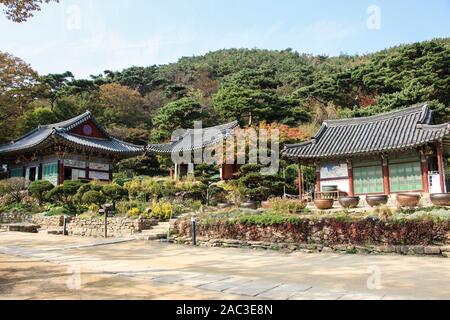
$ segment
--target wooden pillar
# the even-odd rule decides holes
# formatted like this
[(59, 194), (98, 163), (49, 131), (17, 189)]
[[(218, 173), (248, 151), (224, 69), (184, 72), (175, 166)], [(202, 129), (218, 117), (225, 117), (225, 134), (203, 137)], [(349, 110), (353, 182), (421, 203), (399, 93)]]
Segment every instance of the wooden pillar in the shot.
[(303, 186), (302, 177), (301, 161), (302, 160), (298, 159), (298, 183), (299, 193), (300, 199), (302, 199), (303, 193), (303, 189), (302, 184)]
[(317, 164), (316, 167), (316, 192), (321, 192), (320, 171), (320, 164)]
[(177, 181), (178, 179), (179, 171), (179, 167), (177, 163), (175, 163), (174, 176), (174, 180)]
[(442, 144), (442, 142), (438, 142), (437, 147), (437, 155), (438, 167), (440, 183), (441, 189), (440, 189), (443, 194), (445, 192), (444, 177), (443, 155)]
[(423, 153), (421, 156), (421, 165), (422, 177), (422, 181), (424, 193), (429, 193), (429, 180), (428, 171), (427, 158)]
[(58, 160), (58, 185), (60, 185), (64, 183), (64, 163), (60, 160)]
[(42, 180), (43, 176), (43, 167), (42, 163), (39, 163), (38, 170), (38, 180)]
[(354, 196), (354, 180), (353, 169), (353, 165), (351, 160), (348, 160), (347, 163), (348, 170), (349, 188), (349, 196)]
[(388, 158), (385, 156), (383, 156), (382, 163), (383, 182), (384, 186), (384, 193), (388, 195), (391, 193), (390, 190), (389, 171), (388, 162)]

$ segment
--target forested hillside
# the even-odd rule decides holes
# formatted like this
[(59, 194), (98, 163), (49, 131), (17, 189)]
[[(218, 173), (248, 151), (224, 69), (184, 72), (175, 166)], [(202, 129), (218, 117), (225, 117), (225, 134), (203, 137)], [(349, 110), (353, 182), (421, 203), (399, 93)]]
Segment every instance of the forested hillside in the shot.
[(441, 120), (450, 120), (450, 38), (400, 46), (364, 56), (346, 56), (332, 57), (303, 55), (289, 49), (281, 51), (238, 49), (221, 50), (197, 57), (186, 57), (173, 64), (154, 66), (136, 66), (120, 71), (108, 71), (84, 80), (75, 79), (70, 71), (59, 74), (39, 75), (25, 62), (9, 53), (0, 52), (0, 142), (6, 142), (41, 124), (46, 124), (65, 119), (88, 110), (92, 111), (100, 122), (116, 136), (134, 143), (161, 142), (170, 137), (171, 131), (178, 127), (191, 127), (194, 120), (203, 120), (205, 125), (214, 125), (226, 121), (237, 119), (244, 125), (248, 124), (250, 116), (255, 124), (261, 121), (284, 124), (304, 132), (300, 137), (304, 138), (311, 134), (324, 119), (330, 118), (369, 115), (403, 107), (419, 102), (431, 101)]

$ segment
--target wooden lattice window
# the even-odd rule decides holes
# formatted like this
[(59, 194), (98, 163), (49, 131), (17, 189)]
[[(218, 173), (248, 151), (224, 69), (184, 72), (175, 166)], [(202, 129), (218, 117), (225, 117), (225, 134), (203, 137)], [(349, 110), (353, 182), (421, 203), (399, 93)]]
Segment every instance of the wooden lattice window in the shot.
[(384, 191), (383, 177), (382, 173), (382, 169), (381, 164), (377, 166), (359, 167), (353, 169), (354, 179), (354, 185), (355, 193), (358, 194), (383, 193)]
[(58, 166), (55, 162), (55, 164), (47, 164), (43, 166), (43, 180), (47, 180), (48, 181), (55, 185), (57, 184), (58, 176)]
[(390, 188), (392, 192), (415, 191), (423, 190), (421, 166), (420, 162), (410, 162), (406, 163), (389, 164), (389, 168)]
[(18, 177), (24, 177), (24, 170), (21, 166), (20, 168), (14, 168), (10, 170), (10, 176), (11, 178)]

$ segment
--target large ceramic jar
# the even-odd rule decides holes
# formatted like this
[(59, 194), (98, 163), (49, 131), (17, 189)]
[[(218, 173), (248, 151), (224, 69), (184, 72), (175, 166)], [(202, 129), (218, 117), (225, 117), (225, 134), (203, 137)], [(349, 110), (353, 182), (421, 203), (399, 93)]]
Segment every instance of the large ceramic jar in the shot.
[(314, 202), (317, 209), (321, 210), (325, 210), (330, 209), (332, 208), (334, 203), (334, 199), (315, 199)]
[(419, 202), (421, 197), (420, 194), (397, 194), (396, 200), (397, 198), (397, 204), (401, 207), (415, 207), (417, 206)]
[(246, 201), (241, 203), (240, 207), (244, 209), (252, 209), (256, 210), (258, 207), (258, 203), (256, 201), (252, 200), (246, 200)]
[(388, 196), (386, 195), (367, 195), (366, 198), (366, 202), (372, 207), (374, 207), (387, 204), (388, 200)]
[(360, 199), (360, 197), (356, 196), (344, 196), (346, 197), (341, 197), (339, 198), (339, 202), (341, 205), (343, 207), (348, 209), (349, 208), (355, 208), (358, 206)]
[(450, 206), (450, 193), (440, 193), (436, 194), (432, 194), (430, 195), (430, 199), (433, 204), (437, 206)]

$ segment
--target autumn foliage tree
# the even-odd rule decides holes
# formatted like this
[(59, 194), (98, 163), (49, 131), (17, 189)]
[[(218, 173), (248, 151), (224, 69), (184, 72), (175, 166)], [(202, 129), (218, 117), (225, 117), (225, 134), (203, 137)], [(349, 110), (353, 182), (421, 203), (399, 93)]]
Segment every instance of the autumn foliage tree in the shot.
[(102, 118), (107, 125), (122, 123), (126, 125), (135, 125), (137, 121), (142, 120), (144, 113), (144, 100), (138, 91), (129, 88), (115, 83), (100, 85), (99, 92), (100, 101), (99, 102), (103, 112)]
[(41, 10), (41, 5), (44, 3), (55, 2), (59, 2), (59, 0), (0, 0), (0, 4), (5, 5), (4, 13), (6, 14), (7, 18), (13, 21), (18, 23), (26, 21), (28, 18), (33, 17), (34, 13)]
[(35, 87), (38, 82), (38, 74), (26, 63), (22, 60), (8, 53), (0, 52), (0, 142), (4, 142), (13, 138), (15, 134), (15, 129), (14, 125), (17, 121), (17, 118), (29, 109), (34, 98), (34, 91)]

